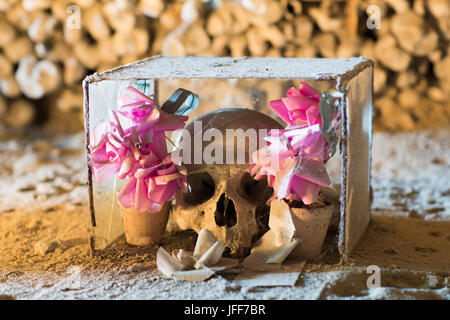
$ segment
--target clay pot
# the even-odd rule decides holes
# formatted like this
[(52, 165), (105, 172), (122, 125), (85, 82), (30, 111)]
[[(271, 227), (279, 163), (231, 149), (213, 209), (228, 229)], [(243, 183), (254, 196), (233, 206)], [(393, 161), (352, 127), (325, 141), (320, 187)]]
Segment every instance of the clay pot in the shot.
[(160, 241), (164, 235), (169, 215), (171, 203), (167, 201), (159, 212), (140, 212), (133, 207), (126, 209), (122, 208), (121, 212), (122, 216), (125, 235), (127, 243), (131, 245), (142, 246), (146, 246)]
[(328, 228), (334, 209), (333, 204), (328, 204), (323, 206), (314, 208), (300, 208), (290, 207), (291, 213), (296, 230), (295, 236), (303, 240), (303, 244), (296, 247), (290, 255), (291, 258), (308, 259), (316, 257), (320, 254), (321, 250)]

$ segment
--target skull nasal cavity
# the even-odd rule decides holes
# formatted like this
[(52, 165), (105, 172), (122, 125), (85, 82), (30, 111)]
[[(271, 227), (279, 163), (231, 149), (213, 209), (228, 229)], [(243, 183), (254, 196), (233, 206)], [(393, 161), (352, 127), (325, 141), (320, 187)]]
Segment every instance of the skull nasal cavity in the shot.
[(233, 201), (225, 196), (225, 194), (222, 194), (217, 204), (215, 215), (215, 221), (217, 225), (221, 227), (223, 226), (230, 227), (234, 226), (237, 222), (237, 216), (235, 208)]

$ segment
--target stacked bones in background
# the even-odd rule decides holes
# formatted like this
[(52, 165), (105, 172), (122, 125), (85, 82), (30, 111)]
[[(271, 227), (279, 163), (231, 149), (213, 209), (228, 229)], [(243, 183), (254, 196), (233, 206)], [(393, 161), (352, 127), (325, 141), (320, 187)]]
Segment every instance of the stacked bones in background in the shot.
[[(0, 121), (8, 127), (25, 128), (33, 124), (47, 125), (58, 130), (81, 130), (82, 98), (81, 81), (85, 75), (119, 66), (154, 54), (175, 55), (256, 56), (281, 57), (346, 57), (363, 55), (375, 60), (375, 129), (410, 130), (426, 127), (448, 125), (450, 120), (450, 4), (448, 0), (359, 0), (337, 1), (253, 0), (197, 0), (175, 1), (151, 0), (0, 0)], [(369, 7), (378, 11), (371, 11), (381, 19), (367, 22)], [(279, 93), (283, 88), (270, 89)]]

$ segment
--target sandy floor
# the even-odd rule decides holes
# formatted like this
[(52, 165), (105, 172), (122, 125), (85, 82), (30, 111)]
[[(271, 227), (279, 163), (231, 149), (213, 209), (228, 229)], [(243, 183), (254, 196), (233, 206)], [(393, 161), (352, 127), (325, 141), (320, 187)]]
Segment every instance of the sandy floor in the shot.
[[(103, 252), (91, 257), (88, 242), (90, 224), (85, 186), (84, 157), (82, 153), (82, 135), (74, 135), (48, 143), (44, 140), (25, 140), (0, 142), (0, 299), (245, 299), (450, 299), (450, 130), (399, 134), (375, 133), (373, 151), (373, 178), (374, 200), (370, 225), (354, 252), (349, 263), (345, 265), (336, 264), (333, 254), (328, 254), (306, 265), (295, 287), (253, 288), (238, 285), (231, 280), (218, 276), (202, 283), (188, 283), (164, 279), (155, 268), (155, 255), (157, 247), (137, 248), (126, 245), (122, 239)], [(195, 234), (187, 232), (168, 236), (162, 241), (165, 249), (192, 247), (196, 238)], [(381, 267), (381, 287), (368, 289), (366, 283), (368, 277), (367, 268), (370, 264)]]

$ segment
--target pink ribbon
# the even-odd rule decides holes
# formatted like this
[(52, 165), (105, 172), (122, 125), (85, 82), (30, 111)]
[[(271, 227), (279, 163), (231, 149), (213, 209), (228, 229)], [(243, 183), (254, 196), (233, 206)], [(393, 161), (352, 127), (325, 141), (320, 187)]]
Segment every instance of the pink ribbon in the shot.
[[(133, 206), (140, 211), (159, 211), (164, 203), (175, 198), (176, 189), (185, 185), (185, 177), (168, 156), (166, 141), (166, 131), (170, 131), (184, 128), (188, 117), (170, 114), (164, 111), (149, 97), (143, 94), (133, 87), (127, 87), (127, 94), (120, 96), (118, 110), (111, 110), (111, 122), (102, 121), (94, 128), (92, 145), (90, 147), (90, 162), (94, 178), (97, 183), (103, 184), (116, 173), (118, 178), (127, 180), (117, 196), (120, 202), (126, 209)], [(122, 127), (119, 116), (126, 118), (131, 122), (131, 126), (127, 128)]]
[(185, 188), (186, 182), (185, 177), (174, 164), (169, 157), (161, 161), (156, 161), (154, 166), (139, 168), (132, 177), (128, 179), (118, 194), (118, 198), (121, 204), (125, 208), (134, 207), (140, 212), (149, 211), (155, 212), (160, 211), (165, 201), (174, 199), (178, 188)]
[(269, 102), (271, 107), (288, 125), (284, 130), (272, 130), (265, 139), (269, 144), (253, 153), (253, 159), (254, 163), (251, 167), (251, 173), (256, 180), (266, 177), (269, 185), (275, 189), (272, 198), (300, 200), (307, 205), (317, 201), (320, 187), (330, 185), (330, 180), (325, 165), (328, 159), (329, 147), (327, 142), (321, 131), (322, 121), (320, 114), (320, 94), (305, 83), (301, 83), (298, 91), (294, 88), (287, 90), (288, 97)]
[(320, 109), (319, 105), (320, 101), (320, 94), (311, 87), (306, 82), (301, 82), (298, 90), (293, 87), (287, 90), (287, 97), (284, 97), (279, 100), (270, 101), (269, 105), (274, 112), (284, 121), (289, 125), (302, 125), (306, 124), (310, 125), (317, 124), (322, 124), (322, 120), (320, 116)]

